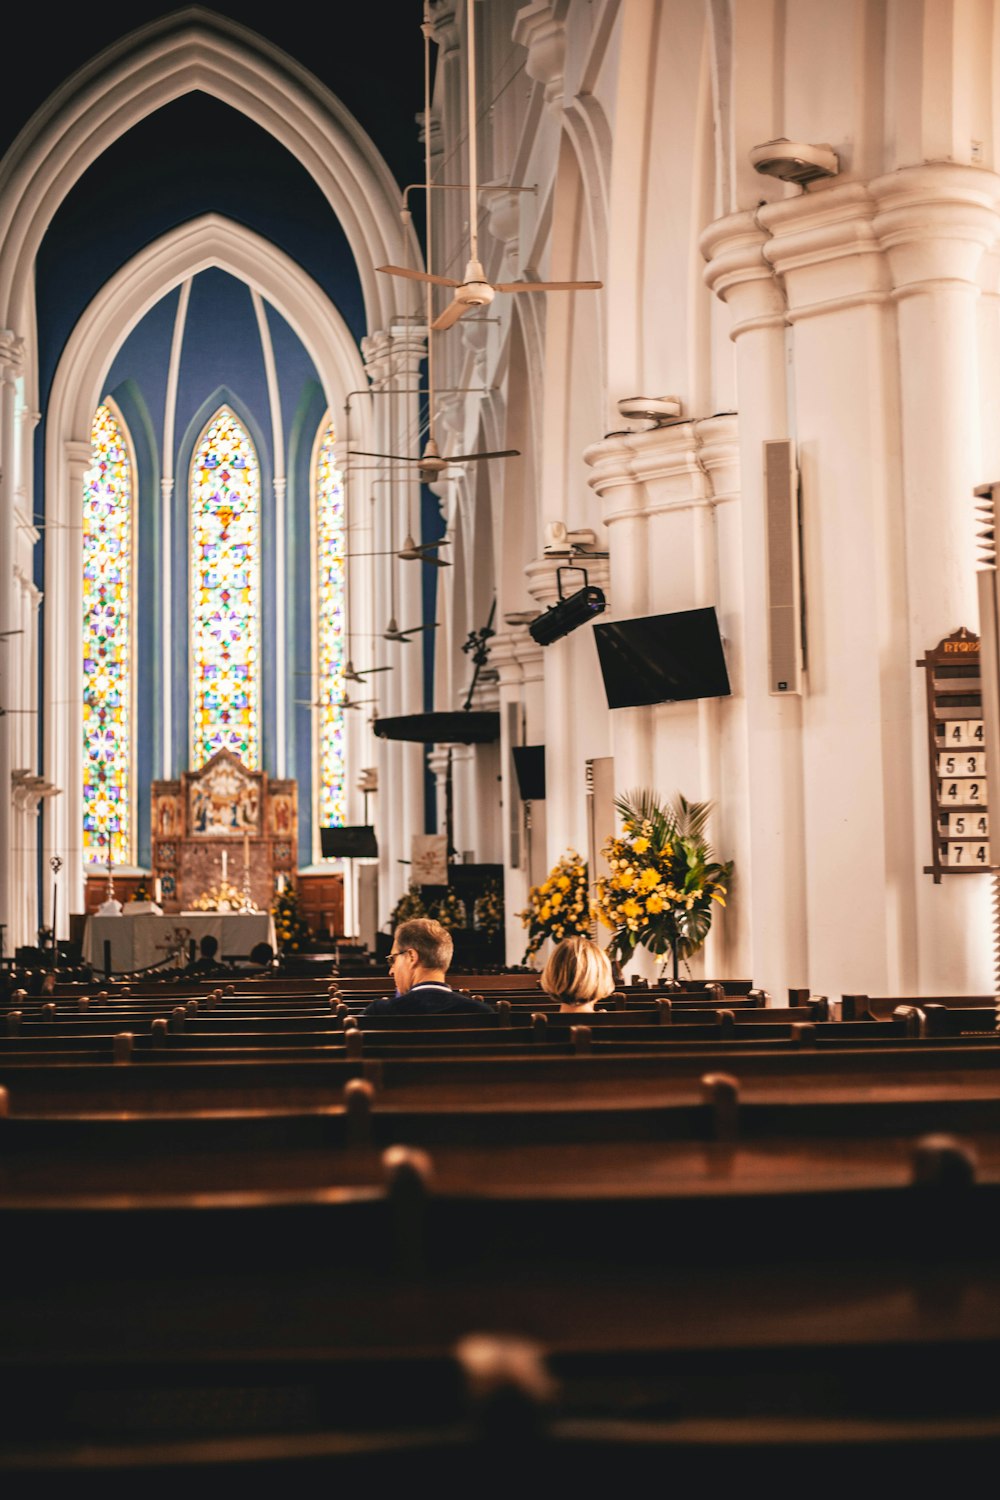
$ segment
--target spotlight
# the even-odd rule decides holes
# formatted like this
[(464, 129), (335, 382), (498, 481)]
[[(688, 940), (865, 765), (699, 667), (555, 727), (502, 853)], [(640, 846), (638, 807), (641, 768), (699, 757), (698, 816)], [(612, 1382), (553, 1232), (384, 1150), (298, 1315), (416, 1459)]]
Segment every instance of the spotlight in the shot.
[[(559, 589), (559, 600), (528, 625), (529, 633), (539, 645), (545, 646), (555, 642), (586, 623), (606, 608), (605, 595), (600, 588), (587, 584), (587, 574), (584, 568), (567, 567), (557, 569), (557, 582)], [(578, 571), (584, 574), (585, 586), (569, 596), (563, 596), (560, 574), (564, 571)]]

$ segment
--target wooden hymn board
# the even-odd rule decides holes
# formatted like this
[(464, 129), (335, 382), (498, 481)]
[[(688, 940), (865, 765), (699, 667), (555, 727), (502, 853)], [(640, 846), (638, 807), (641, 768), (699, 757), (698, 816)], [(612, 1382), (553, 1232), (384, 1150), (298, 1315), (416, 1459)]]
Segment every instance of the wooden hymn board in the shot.
[(926, 677), (932, 832), (932, 864), (924, 868), (938, 883), (943, 875), (974, 874), (990, 871), (988, 784), (982, 696), (979, 638), (962, 627), (929, 651), (917, 665), (924, 668)]

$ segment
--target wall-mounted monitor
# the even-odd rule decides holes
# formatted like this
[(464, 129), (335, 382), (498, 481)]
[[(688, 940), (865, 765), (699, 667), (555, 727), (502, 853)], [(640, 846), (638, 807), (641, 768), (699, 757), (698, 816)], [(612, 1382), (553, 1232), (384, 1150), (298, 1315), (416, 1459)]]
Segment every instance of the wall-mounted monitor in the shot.
[(335, 826), (321, 827), (320, 832), (322, 858), (374, 858), (378, 856), (378, 847), (373, 825), (356, 825), (354, 826)]
[(710, 607), (613, 622), (596, 622), (593, 626), (609, 709), (729, 695), (731, 690), (715, 608)]

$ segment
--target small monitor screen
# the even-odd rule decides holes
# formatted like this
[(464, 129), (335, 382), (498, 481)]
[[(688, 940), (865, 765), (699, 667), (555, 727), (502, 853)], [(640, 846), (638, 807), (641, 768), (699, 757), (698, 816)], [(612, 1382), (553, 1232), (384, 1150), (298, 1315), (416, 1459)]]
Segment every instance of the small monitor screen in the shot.
[(728, 695), (731, 691), (715, 609), (710, 607), (615, 622), (595, 622), (594, 632), (608, 703), (610, 709)]

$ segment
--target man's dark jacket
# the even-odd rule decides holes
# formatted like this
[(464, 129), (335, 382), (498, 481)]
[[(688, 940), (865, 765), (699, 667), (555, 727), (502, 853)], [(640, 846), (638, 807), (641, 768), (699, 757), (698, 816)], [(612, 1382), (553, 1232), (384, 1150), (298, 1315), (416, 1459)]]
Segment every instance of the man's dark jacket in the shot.
[(492, 1012), (492, 1007), (469, 996), (458, 993), (445, 984), (437, 982), (423, 982), (415, 985), (405, 994), (376, 999), (370, 1003), (363, 1014), (384, 1015), (412, 1015), (461, 1012), (470, 1013)]

